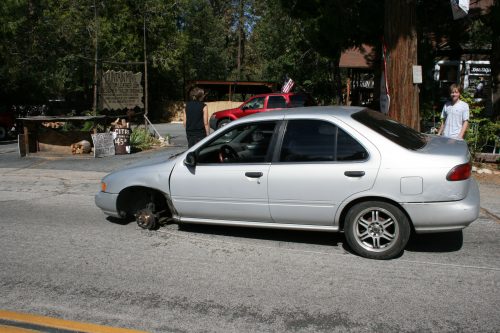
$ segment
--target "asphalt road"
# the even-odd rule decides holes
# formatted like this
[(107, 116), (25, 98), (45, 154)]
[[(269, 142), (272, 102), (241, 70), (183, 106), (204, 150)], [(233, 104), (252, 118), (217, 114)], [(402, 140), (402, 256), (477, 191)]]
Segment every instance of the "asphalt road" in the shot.
[[(93, 196), (98, 189), (100, 179), (106, 172), (158, 154), (170, 154), (183, 148), (178, 147), (126, 156), (99, 159), (85, 158), (17, 158), (14, 143), (3, 143), (0, 149), (0, 309), (26, 312), (100, 324), (133, 328), (156, 332), (407, 332), (425, 331), (446, 332), (497, 332), (500, 325), (500, 223), (495, 217), (485, 213), (461, 234), (441, 234), (414, 238), (402, 256), (390, 261), (367, 260), (351, 254), (341, 234), (313, 233), (216, 227), (167, 225), (156, 231), (143, 231), (133, 223), (121, 224), (108, 220), (94, 205)], [(179, 130), (178, 126), (173, 125), (168, 131)]]

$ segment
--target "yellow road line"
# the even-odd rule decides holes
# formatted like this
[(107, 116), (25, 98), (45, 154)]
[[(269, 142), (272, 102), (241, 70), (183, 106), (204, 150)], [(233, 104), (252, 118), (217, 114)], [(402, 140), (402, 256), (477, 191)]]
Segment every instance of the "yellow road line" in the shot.
[[(112, 327), (100, 325), (65, 320), (42, 316), (8, 311), (0, 310), (0, 319), (16, 322), (33, 324), (50, 328), (54, 328), (87, 333), (147, 333), (144, 331)], [(21, 332), (34, 332), (31, 330), (22, 329), (13, 327), (11, 331), (6, 331), (3, 326), (0, 326), (0, 332), (10, 332), (14, 333)]]
[(5, 333), (37, 333), (37, 331), (35, 331), (27, 329), (20, 328), (8, 326), (0, 325), (0, 332)]

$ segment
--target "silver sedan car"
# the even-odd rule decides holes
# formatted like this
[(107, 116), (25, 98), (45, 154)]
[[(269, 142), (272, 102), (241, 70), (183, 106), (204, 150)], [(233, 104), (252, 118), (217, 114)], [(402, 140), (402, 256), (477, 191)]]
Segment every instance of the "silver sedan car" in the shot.
[(394, 258), (404, 250), (412, 231), (418, 233), (444, 232), (461, 230), (477, 219), (479, 212), (479, 193), (477, 184), (471, 176), (470, 154), (465, 142), (419, 133), (374, 111), (351, 107), (314, 107), (263, 113), (243, 118), (218, 130), (181, 155), (111, 173), (102, 180), (101, 190), (95, 197), (96, 204), (108, 215), (120, 218), (134, 218), (142, 228), (156, 228), (160, 219), (168, 219), (181, 223), (191, 223), (331, 232), (344, 232), (347, 241), (353, 251), (362, 256), (377, 259)]

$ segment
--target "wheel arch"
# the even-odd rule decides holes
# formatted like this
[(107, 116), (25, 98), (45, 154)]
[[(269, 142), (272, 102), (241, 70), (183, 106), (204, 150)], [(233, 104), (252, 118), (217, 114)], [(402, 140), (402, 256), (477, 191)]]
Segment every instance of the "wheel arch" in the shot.
[(393, 205), (401, 210), (405, 215), (408, 219), (411, 228), (411, 232), (414, 233), (415, 231), (412, 219), (402, 205), (401, 206), (398, 202), (388, 198), (380, 196), (366, 196), (364, 197), (360, 197), (355, 199), (344, 205), (339, 216), (338, 222), (339, 224), (339, 230), (344, 230), (344, 225), (346, 216), (349, 210), (354, 206), (362, 202), (371, 201), (379, 201), (388, 203)]
[(152, 200), (158, 210), (165, 211), (165, 216), (172, 216), (173, 211), (169, 195), (166, 193), (158, 189), (139, 185), (125, 187), (119, 192), (116, 203), (118, 214), (124, 218), (132, 218), (134, 213), (138, 210), (144, 208), (145, 204)]
[(237, 118), (233, 116), (234, 117), (232, 117), (228, 115), (226, 116), (225, 116), (217, 120), (217, 124), (218, 124), (223, 121), (228, 120), (230, 122), (231, 122), (237, 119)]

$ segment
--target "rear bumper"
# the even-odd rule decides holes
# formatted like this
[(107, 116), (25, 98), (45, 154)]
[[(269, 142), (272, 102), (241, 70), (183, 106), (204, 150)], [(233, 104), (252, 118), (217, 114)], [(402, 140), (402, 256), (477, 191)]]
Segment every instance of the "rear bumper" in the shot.
[(98, 192), (95, 196), (95, 202), (98, 207), (107, 215), (119, 218), (120, 216), (118, 212), (117, 211), (116, 205), (118, 194), (114, 194), (105, 192)]
[(217, 120), (219, 119), (215, 118), (210, 118), (209, 121), (210, 128), (213, 128), (211, 129), (216, 130), (217, 128)]
[(471, 183), (467, 195), (463, 200), (448, 202), (414, 203), (400, 203), (409, 215), (413, 223), (416, 233), (446, 232), (460, 230), (466, 227), (478, 218), (480, 207), (480, 197), (478, 185), (474, 179), (471, 179)]

